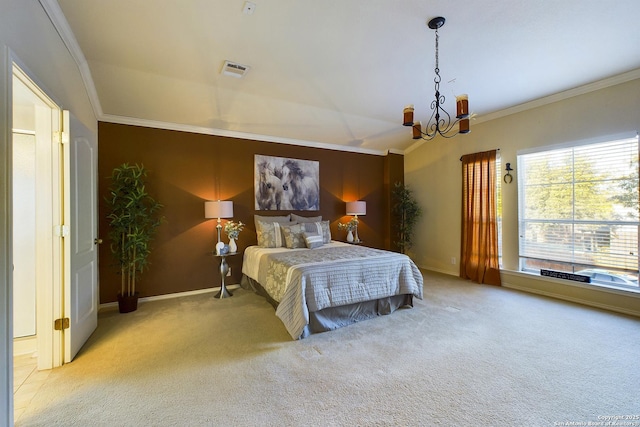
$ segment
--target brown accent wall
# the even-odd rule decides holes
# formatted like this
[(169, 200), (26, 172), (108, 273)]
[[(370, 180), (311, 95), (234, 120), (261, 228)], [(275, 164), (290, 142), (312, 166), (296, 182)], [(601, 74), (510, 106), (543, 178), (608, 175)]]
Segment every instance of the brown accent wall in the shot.
[[(403, 175), (402, 155), (380, 156), (290, 145), (100, 122), (98, 127), (99, 149), (99, 230), (104, 242), (100, 250), (100, 303), (115, 301), (119, 288), (119, 276), (113, 266), (107, 235), (107, 222), (104, 198), (108, 191), (110, 170), (124, 162), (143, 164), (149, 173), (148, 191), (165, 206), (163, 211), (166, 221), (159, 229), (150, 260), (150, 267), (140, 278), (139, 289), (141, 297), (167, 294), (220, 286), (219, 260), (209, 255), (216, 242), (215, 220), (204, 219), (204, 201), (209, 200), (232, 200), (234, 204), (234, 220), (247, 224), (238, 241), (239, 251), (256, 242), (253, 214), (276, 215), (289, 212), (277, 211), (254, 211), (254, 154), (320, 161), (320, 211), (293, 212), (309, 216), (323, 215), (323, 219), (331, 221), (332, 238), (345, 241), (345, 232), (336, 230), (338, 222), (346, 222), (345, 201), (366, 200), (368, 213), (360, 218), (359, 235), (367, 246), (390, 249), (389, 183)], [(241, 254), (227, 258), (233, 273), (227, 284), (240, 282), (242, 259)]]
[(385, 211), (387, 215), (386, 230), (384, 234), (385, 240), (385, 248), (395, 251), (399, 251), (395, 243), (397, 240), (399, 219), (391, 213), (395, 202), (393, 194), (396, 183), (404, 184), (404, 155), (389, 153), (385, 159), (385, 168), (384, 183), (387, 205)]

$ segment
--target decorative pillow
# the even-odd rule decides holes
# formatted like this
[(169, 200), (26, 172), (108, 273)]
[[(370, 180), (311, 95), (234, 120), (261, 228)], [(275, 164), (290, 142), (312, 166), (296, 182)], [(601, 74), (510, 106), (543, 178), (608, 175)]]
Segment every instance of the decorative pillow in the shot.
[(297, 215), (293, 213), (291, 215), (291, 221), (295, 221), (299, 223), (314, 222), (318, 222), (322, 221), (322, 216), (306, 217)]
[(303, 234), (305, 242), (307, 248), (312, 249), (314, 249), (320, 247), (324, 244), (323, 241), (323, 237), (322, 235), (317, 233), (308, 232), (304, 231)]
[(322, 221), (310, 223), (309, 222), (301, 224), (304, 226), (304, 231), (319, 234), (323, 236), (323, 243), (330, 243), (331, 239), (331, 233), (328, 219), (327, 221)]
[(277, 222), (264, 222), (256, 219), (256, 230), (258, 246), (265, 247), (285, 247), (285, 242), (283, 234), (281, 230), (281, 224)]
[(257, 226), (258, 221), (261, 221), (267, 223), (271, 223), (275, 222), (282, 223), (287, 223), (291, 221), (290, 216), (291, 215), (281, 216), (268, 216), (254, 215), (254, 220), (257, 230), (258, 224)]
[(300, 224), (296, 224), (294, 225), (281, 225), (281, 228), (284, 235), (286, 247), (290, 249), (297, 248), (305, 248), (306, 246), (303, 234), (304, 230), (303, 226)]

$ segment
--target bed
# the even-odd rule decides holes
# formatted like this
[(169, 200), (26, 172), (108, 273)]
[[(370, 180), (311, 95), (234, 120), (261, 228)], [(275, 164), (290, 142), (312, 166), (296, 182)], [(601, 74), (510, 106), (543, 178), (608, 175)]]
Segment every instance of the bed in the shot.
[(307, 247), (275, 247), (251, 246), (245, 249), (242, 269), (243, 277), (240, 285), (265, 297), (276, 308), (276, 315), (282, 322), (293, 339), (301, 339), (315, 333), (333, 330), (366, 319), (391, 313), (400, 308), (413, 307), (413, 297), (423, 299), (423, 277), (416, 265), (405, 255), (388, 251), (334, 241), (329, 241), (311, 249)]

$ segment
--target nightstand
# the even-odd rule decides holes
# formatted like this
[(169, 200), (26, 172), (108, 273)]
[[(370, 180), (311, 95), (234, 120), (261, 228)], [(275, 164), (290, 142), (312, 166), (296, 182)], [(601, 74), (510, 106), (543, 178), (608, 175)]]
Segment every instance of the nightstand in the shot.
[(225, 279), (229, 271), (229, 267), (226, 260), (227, 257), (237, 255), (237, 252), (222, 254), (217, 254), (214, 252), (210, 254), (221, 259), (220, 264), (220, 269), (219, 269), (221, 276), (221, 290), (213, 297), (219, 299), (231, 297), (233, 294), (227, 290), (225, 283)]

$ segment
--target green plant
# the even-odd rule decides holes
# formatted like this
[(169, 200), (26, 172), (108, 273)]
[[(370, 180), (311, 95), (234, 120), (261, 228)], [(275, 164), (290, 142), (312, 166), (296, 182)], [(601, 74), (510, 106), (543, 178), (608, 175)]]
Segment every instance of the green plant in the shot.
[(395, 216), (397, 235), (398, 239), (395, 244), (403, 254), (412, 246), (412, 240), (414, 227), (422, 213), (422, 209), (413, 196), (411, 190), (401, 183), (397, 182), (392, 193), (394, 201), (392, 212)]
[(110, 248), (120, 272), (121, 276), (121, 296), (133, 296), (136, 291), (136, 281), (137, 275), (142, 273), (148, 265), (148, 257), (151, 252), (150, 243), (155, 235), (156, 229), (164, 219), (159, 213), (163, 206), (146, 192), (145, 183), (147, 172), (144, 166), (123, 164), (112, 170), (110, 191), (105, 200), (109, 210), (108, 218), (110, 227), (108, 235), (110, 242)]

